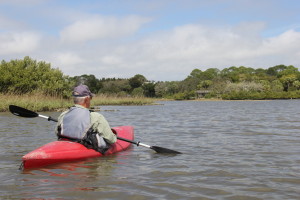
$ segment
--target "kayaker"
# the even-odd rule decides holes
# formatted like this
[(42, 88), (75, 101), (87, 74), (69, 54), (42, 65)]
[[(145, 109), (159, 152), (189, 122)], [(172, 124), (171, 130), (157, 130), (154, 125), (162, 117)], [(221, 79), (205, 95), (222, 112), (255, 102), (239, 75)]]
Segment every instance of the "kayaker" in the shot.
[(94, 112), (89, 110), (90, 106), (90, 102), (95, 95), (89, 90), (88, 86), (82, 84), (76, 87), (75, 87), (72, 94), (74, 98), (74, 105), (64, 112), (59, 116), (57, 126), (55, 131), (59, 139), (69, 139), (74, 140), (81, 143), (89, 148), (92, 148), (104, 154), (111, 144), (115, 143), (117, 139), (115, 134), (113, 133), (109, 124), (105, 118), (100, 113)]

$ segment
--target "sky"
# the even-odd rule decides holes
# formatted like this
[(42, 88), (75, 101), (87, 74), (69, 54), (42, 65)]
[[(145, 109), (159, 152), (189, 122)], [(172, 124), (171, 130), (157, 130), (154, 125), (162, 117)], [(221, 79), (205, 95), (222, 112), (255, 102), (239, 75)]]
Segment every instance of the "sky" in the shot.
[(300, 67), (300, 1), (296, 0), (108, 0), (0, 0), (0, 60), (10, 61), (16, 59), (23, 59), (26, 55), (37, 61), (45, 61), (69, 76), (79, 76), (85, 74), (92, 74), (99, 78), (130, 78), (137, 74), (143, 74), (148, 80), (157, 81), (178, 81), (183, 80), (196, 68), (204, 71), (210, 68), (217, 68), (221, 70), (233, 66), (241, 66), (266, 69), (281, 64)]

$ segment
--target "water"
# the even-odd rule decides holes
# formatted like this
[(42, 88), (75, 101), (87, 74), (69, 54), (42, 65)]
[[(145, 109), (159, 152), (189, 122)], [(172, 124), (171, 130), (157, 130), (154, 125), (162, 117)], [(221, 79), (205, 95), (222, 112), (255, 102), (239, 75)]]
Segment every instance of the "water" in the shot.
[[(108, 120), (112, 126), (131, 125), (135, 127), (135, 140), (151, 145), (155, 145), (183, 152), (176, 156), (158, 154), (148, 148), (133, 146), (130, 150), (111, 156), (52, 166), (44, 168), (26, 171), (17, 170), (23, 155), (36, 148), (55, 139), (53, 131), (55, 124), (44, 119), (38, 118), (31, 119), (16, 117), (9, 113), (0, 113), (0, 130), (1, 134), (0, 149), (0, 199), (175, 199), (223, 199), (228, 200), (251, 199), (300, 199), (300, 101), (296, 100), (286, 101), (212, 101), (190, 102), (184, 101), (160, 102), (165, 105), (147, 106), (109, 106), (101, 107), (102, 113)], [(60, 113), (42, 113), (56, 118)]]

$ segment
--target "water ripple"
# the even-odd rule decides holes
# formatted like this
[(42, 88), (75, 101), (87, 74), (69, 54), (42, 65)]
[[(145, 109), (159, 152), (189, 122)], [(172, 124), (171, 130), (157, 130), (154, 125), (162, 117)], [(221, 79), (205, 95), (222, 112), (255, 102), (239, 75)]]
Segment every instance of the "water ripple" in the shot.
[[(199, 102), (185, 101), (162, 102), (163, 106), (105, 106), (101, 110), (118, 110), (118, 112), (101, 112), (113, 126), (131, 125), (135, 127), (135, 139), (147, 144), (160, 146), (183, 152), (179, 155), (162, 155), (143, 147), (134, 147), (128, 151), (108, 157), (90, 159), (78, 162), (68, 163), (27, 171), (18, 171), (22, 155), (44, 144), (56, 140), (53, 131), (55, 124), (43, 119), (32, 119), (18, 118), (8, 113), (0, 114), (0, 130), (2, 138), (0, 145), (1, 170), (0, 199), (130, 199), (201, 199), (205, 200), (212, 199), (238, 200), (245, 199), (273, 199), (277, 200), (286, 199), (297, 200), (300, 195), (300, 145), (300, 121), (298, 116), (300, 112), (299, 100), (293, 101), (225, 101), (215, 102), (203, 101)], [(44, 113), (56, 117), (60, 113)]]

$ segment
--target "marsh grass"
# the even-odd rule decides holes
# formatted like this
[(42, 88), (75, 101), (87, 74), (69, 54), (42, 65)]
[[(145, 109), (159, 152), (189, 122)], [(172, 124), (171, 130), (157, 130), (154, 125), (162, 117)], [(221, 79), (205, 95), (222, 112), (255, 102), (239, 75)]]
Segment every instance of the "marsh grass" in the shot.
[[(64, 99), (59, 97), (55, 97), (47, 96), (42, 94), (20, 95), (4, 94), (0, 94), (0, 112), (4, 112), (8, 111), (9, 105), (16, 105), (34, 111), (60, 111), (65, 109), (73, 105), (72, 98), (68, 99)], [(91, 106), (112, 105), (149, 105), (154, 103), (155, 99), (140, 97), (123, 97), (103, 95), (101, 94), (93, 98)]]
[(42, 95), (43, 94), (21, 95), (1, 94), (0, 95), (0, 111), (3, 112), (8, 111), (9, 104), (10, 105), (15, 105), (26, 108), (30, 110), (37, 111), (52, 111), (72, 105), (70, 101), (60, 98)]
[(155, 101), (155, 99), (142, 97), (122, 97), (115, 95), (110, 95), (100, 94), (95, 96), (92, 100), (92, 106), (107, 105), (150, 105), (154, 103)]

